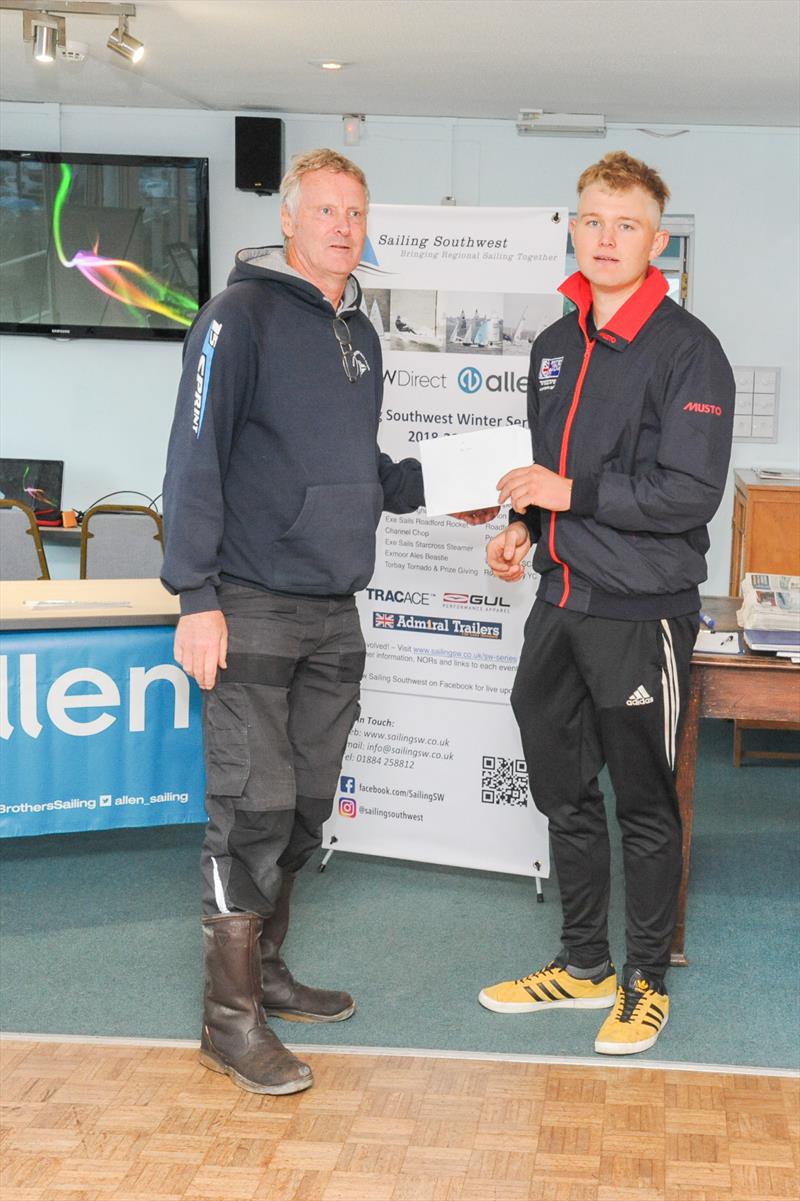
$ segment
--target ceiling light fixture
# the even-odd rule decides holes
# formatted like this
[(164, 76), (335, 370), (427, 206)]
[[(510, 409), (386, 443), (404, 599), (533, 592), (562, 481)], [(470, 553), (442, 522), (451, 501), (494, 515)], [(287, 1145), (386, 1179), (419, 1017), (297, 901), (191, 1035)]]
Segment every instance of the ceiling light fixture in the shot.
[(539, 110), (524, 110), (520, 110), (516, 126), (518, 134), (522, 136), (541, 136), (606, 137), (605, 116), (597, 114), (550, 113)]
[(55, 59), (57, 43), (57, 29), (55, 24), (46, 23), (44, 19), (47, 14), (41, 14), (41, 20), (33, 19), (33, 56), (36, 61), (42, 63), (52, 63)]
[[(65, 44), (64, 18), (32, 7), (30, 11), (23, 11), (23, 40), (31, 43), (34, 59), (39, 62), (46, 64), (52, 63), (56, 57), (57, 49)], [(0, 8), (6, 6), (0, 1)]]
[(362, 114), (346, 114), (342, 116), (343, 132), (343, 140), (345, 146), (354, 146), (359, 144), (360, 140), (362, 123), (366, 120)]
[(139, 63), (144, 55), (144, 44), (130, 33), (127, 23), (137, 15), (134, 3), (122, 2), (113, 3), (108, 0), (53, 0), (52, 5), (46, 0), (0, 0), (0, 10), (15, 10), (23, 13), (23, 41), (32, 43), (34, 57), (38, 62), (52, 63), (57, 55), (72, 62), (74, 57), (66, 53), (67, 41), (65, 22), (66, 15), (113, 17), (118, 25), (108, 39), (107, 46), (132, 63)]
[(118, 27), (109, 35), (107, 43), (108, 48), (114, 51), (129, 61), (135, 64), (141, 61), (145, 52), (144, 44), (129, 33), (127, 16), (120, 16)]

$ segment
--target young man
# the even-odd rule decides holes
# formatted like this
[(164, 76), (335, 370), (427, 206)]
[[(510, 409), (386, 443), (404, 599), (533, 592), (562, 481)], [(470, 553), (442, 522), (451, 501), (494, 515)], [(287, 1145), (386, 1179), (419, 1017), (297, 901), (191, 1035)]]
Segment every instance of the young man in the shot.
[[(484, 1006), (499, 1013), (537, 1012), (558, 1007), (614, 1008), (597, 1035), (596, 1052), (630, 1054), (653, 1046), (669, 1015), (665, 982), (681, 872), (681, 826), (675, 787), (675, 747), (699, 613), (698, 585), (706, 578), (707, 525), (721, 501), (728, 471), (734, 402), (733, 374), (716, 338), (702, 323), (668, 298), (667, 280), (650, 264), (665, 250), (669, 234), (659, 226), (669, 191), (654, 169), (620, 151), (588, 168), (578, 180), (578, 217), (569, 223), (579, 269), (560, 289), (577, 308), (544, 331), (532, 346), (527, 409), (536, 464), (508, 472), (499, 482), (500, 499), (512, 501), (511, 523), (488, 544), (487, 561), (498, 579), (519, 580), (530, 545), (537, 544), (532, 566), (542, 577), (529, 621), (512, 696), (537, 807), (547, 815), (563, 910), (562, 950), (547, 966), (519, 979), (486, 987), (478, 997)], [(627, 959), (618, 985), (608, 943), (609, 841), (598, 772), (608, 764), (622, 836), (626, 897)]]

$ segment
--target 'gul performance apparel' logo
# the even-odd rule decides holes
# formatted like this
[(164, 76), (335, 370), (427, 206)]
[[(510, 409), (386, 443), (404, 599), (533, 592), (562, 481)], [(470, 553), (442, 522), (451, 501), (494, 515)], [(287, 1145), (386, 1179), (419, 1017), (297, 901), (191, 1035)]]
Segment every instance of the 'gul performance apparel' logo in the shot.
[(539, 381), (554, 380), (559, 377), (564, 356), (554, 358), (544, 358), (541, 362), (539, 372)]
[(717, 416), (721, 416), (723, 411), (720, 406), (696, 402), (689, 402), (683, 407), (683, 411), (689, 411), (701, 413), (709, 413)]
[(207, 397), (211, 370), (215, 349), (222, 326), (218, 321), (212, 321), (205, 338), (197, 368), (193, 408), (193, 415), (192, 426), (193, 432), (198, 438), (202, 424)]

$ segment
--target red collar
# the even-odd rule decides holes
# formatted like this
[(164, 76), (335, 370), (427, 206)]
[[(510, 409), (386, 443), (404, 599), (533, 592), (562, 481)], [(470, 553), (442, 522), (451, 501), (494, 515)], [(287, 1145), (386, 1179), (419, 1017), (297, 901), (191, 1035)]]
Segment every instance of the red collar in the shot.
[[(643, 282), (614, 315), (606, 326), (596, 332), (596, 337), (614, 349), (623, 350), (632, 342), (667, 294), (669, 289), (668, 281), (657, 268), (650, 266)], [(588, 339), (587, 320), (592, 304), (591, 285), (581, 272), (577, 271), (564, 282), (558, 290), (577, 306), (580, 327)]]

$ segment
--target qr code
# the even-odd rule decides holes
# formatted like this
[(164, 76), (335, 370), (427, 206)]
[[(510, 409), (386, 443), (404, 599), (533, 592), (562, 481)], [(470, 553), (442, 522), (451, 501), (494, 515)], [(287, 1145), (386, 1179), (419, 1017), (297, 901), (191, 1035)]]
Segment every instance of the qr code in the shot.
[(524, 759), (509, 758), (493, 755), (483, 755), (482, 760), (482, 784), (481, 801), (486, 804), (528, 806), (528, 776)]

